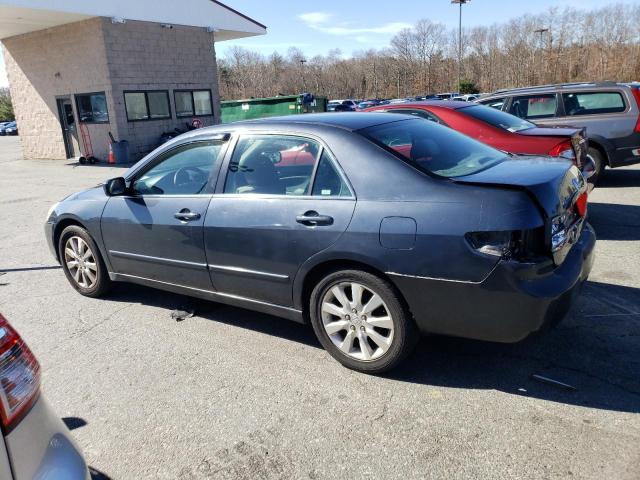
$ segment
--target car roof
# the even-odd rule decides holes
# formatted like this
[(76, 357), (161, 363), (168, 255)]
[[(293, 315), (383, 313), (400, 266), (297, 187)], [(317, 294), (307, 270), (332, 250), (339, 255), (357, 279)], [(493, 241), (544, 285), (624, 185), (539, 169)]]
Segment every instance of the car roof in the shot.
[(603, 81), (601, 82), (578, 82), (568, 83), (550, 84), (533, 86), (498, 90), (482, 97), (483, 98), (487, 98), (495, 96), (506, 95), (520, 93), (552, 93), (566, 89), (591, 89), (624, 87), (628, 87), (628, 85), (611, 81)]
[(400, 117), (396, 114), (388, 113), (364, 112), (338, 112), (334, 113), (315, 113), (264, 118), (258, 119), (235, 122), (231, 125), (237, 126), (246, 125), (262, 125), (266, 126), (271, 125), (320, 125), (337, 127), (348, 130), (358, 130), (378, 125), (400, 121), (409, 119)]
[(402, 103), (382, 105), (381, 107), (395, 106), (404, 107), (410, 107), (431, 106), (445, 108), (453, 110), (457, 110), (474, 106), (477, 106), (477, 104), (464, 102), (459, 102), (448, 100), (425, 100), (421, 101), (410, 101)]

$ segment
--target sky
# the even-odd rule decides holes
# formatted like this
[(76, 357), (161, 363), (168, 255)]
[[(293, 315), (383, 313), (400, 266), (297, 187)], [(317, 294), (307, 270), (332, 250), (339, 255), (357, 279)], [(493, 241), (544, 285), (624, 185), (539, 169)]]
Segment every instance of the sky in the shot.
[[(268, 26), (267, 36), (256, 37), (216, 43), (217, 56), (223, 56), (231, 46), (237, 45), (267, 54), (277, 51), (284, 54), (292, 46), (299, 47), (308, 58), (318, 54), (325, 54), (332, 49), (339, 48), (345, 56), (357, 51), (385, 47), (397, 32), (424, 18), (453, 27), (458, 26), (458, 6), (451, 4), (449, 0), (278, 0), (226, 0), (226, 4)], [(505, 22), (512, 18), (528, 13), (541, 13), (554, 6), (565, 7), (595, 8), (607, 3), (602, 0), (537, 0), (533, 1), (495, 0), (471, 0), (463, 9), (463, 26), (486, 25)], [(0, 51), (0, 87), (8, 85), (3, 59)]]

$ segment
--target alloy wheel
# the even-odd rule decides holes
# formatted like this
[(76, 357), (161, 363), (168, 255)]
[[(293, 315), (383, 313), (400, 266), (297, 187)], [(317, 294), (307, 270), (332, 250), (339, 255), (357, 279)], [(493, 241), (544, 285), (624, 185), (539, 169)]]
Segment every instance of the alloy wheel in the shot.
[(97, 281), (97, 264), (96, 259), (91, 249), (85, 240), (78, 236), (72, 236), (66, 241), (64, 251), (65, 263), (69, 272), (78, 286), (87, 289), (92, 288)]
[(385, 355), (392, 343), (394, 335), (394, 325), (390, 311), (380, 295), (363, 284), (352, 282), (342, 282), (331, 287), (325, 294), (321, 303), (321, 317), (324, 330), (336, 347), (349, 357), (362, 361), (370, 361), (375, 360)]

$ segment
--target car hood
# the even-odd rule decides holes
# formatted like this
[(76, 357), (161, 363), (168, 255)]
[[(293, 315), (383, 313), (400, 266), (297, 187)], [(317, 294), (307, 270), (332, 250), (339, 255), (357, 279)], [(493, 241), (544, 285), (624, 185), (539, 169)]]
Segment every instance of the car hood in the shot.
[(586, 190), (586, 184), (579, 170), (569, 161), (553, 157), (513, 156), (506, 160), (487, 169), (474, 174), (461, 177), (453, 178), (454, 182), (472, 184), (521, 189), (527, 191), (533, 196), (548, 218), (551, 218), (564, 212), (571, 206), (579, 194)]
[(94, 187), (84, 190), (75, 193), (70, 195), (61, 201), (87, 200), (104, 200), (106, 195), (105, 196), (103, 185), (101, 184)]

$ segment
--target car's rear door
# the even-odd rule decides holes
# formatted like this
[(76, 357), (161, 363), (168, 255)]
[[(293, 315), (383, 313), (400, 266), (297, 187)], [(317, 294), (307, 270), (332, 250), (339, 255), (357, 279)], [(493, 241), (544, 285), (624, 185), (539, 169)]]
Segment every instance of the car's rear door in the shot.
[(245, 134), (239, 137), (223, 168), (216, 192), (211, 201), (204, 224), (205, 249), (213, 285), (218, 292), (284, 306), (292, 305), (292, 282), (301, 264), (313, 255), (333, 244), (348, 227), (356, 204), (354, 193), (332, 154), (318, 139), (299, 135), (275, 134)]
[(222, 140), (211, 140), (186, 143), (161, 154), (135, 174), (127, 194), (110, 198), (103, 213), (101, 223), (102, 234), (111, 265), (117, 274), (201, 289), (211, 290), (204, 249), (203, 224), (220, 166), (226, 142)]

